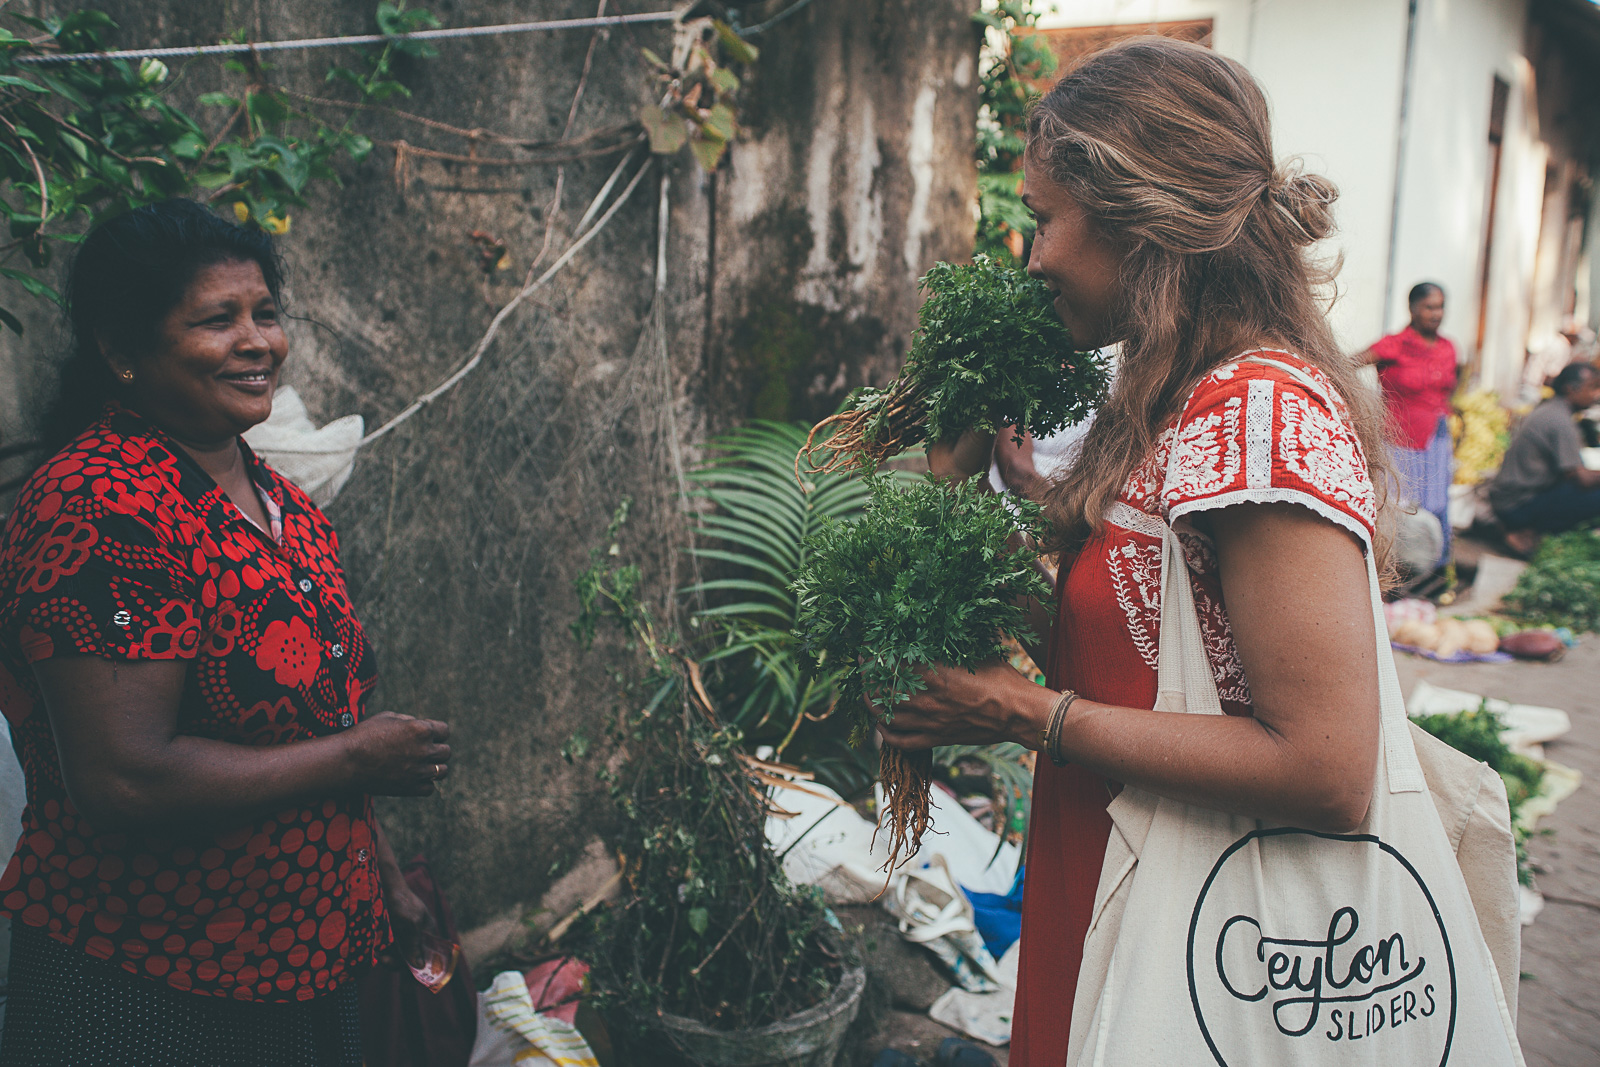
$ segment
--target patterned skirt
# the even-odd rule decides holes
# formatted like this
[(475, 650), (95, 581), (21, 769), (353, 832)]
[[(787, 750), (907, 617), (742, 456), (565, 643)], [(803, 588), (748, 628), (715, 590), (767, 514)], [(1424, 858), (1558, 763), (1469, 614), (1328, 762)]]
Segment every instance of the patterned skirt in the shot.
[(1393, 456), (1400, 478), (1402, 500), (1434, 515), (1440, 520), (1443, 538), (1443, 551), (1435, 566), (1442, 566), (1451, 559), (1451, 527), (1448, 514), (1449, 490), (1454, 474), (1453, 446), (1446, 418), (1440, 417), (1434, 434), (1424, 449), (1410, 449), (1397, 444), (1393, 448)]
[(356, 984), (349, 981), (333, 993), (297, 1004), (247, 1003), (177, 991), (57, 941), (41, 930), (19, 922), (13, 925), (8, 994), (0, 1043), (0, 1067), (143, 1067), (157, 1063), (174, 1067), (360, 1067), (362, 1062)]

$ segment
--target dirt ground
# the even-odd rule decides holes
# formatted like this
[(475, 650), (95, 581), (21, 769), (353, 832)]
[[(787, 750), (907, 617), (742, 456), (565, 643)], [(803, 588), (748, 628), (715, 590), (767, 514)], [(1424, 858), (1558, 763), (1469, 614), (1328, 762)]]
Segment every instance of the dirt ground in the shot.
[[(1524, 932), (1519, 1030), (1528, 1067), (1593, 1067), (1600, 1062), (1600, 637), (1591, 635), (1556, 665), (1522, 663), (1448, 665), (1402, 655), (1397, 662), (1407, 695), (1418, 680), (1518, 702), (1562, 708), (1571, 715), (1573, 730), (1545, 748), (1547, 757), (1583, 772), (1584, 784), (1540, 825), (1548, 833), (1535, 838), (1529, 848), (1547, 908)], [(876, 1034), (862, 1044), (863, 1050), (894, 1047), (930, 1063), (940, 1041), (954, 1033), (919, 1012), (891, 1008), (880, 1015)], [(1009, 1064), (1006, 1049), (987, 1049), (1001, 1067)]]

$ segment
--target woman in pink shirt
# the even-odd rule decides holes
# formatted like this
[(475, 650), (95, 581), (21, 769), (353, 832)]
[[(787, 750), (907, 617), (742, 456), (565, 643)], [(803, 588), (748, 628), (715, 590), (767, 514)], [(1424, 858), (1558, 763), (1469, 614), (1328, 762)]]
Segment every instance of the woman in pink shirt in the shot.
[(1391, 428), (1394, 462), (1400, 474), (1402, 499), (1435, 515), (1440, 521), (1443, 538), (1441, 555), (1436, 565), (1441, 567), (1451, 559), (1451, 530), (1448, 514), (1448, 490), (1453, 478), (1453, 449), (1447, 422), (1458, 373), (1456, 348), (1438, 332), (1444, 314), (1445, 298), (1442, 288), (1433, 282), (1421, 282), (1409, 292), (1410, 324), (1400, 332), (1383, 337), (1358, 357), (1377, 366)]

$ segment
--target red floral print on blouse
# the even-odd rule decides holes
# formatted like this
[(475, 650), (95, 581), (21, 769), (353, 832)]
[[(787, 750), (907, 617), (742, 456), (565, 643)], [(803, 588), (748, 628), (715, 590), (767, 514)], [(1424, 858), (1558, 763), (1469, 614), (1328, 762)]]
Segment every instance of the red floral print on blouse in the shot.
[(335, 797), (215, 834), (165, 837), (98, 833), (75, 809), (65, 791), (54, 739), (30, 664), (62, 655), (91, 655), (120, 660), (182, 659), (189, 667), (178, 713), (183, 733), (246, 745), (287, 744), (344, 730), (360, 720), (376, 674), (362, 629), (350, 606), (332, 525), (305, 495), (245, 450), (255, 481), (282, 511), (284, 532), (277, 544), (248, 522), (207, 475), (146, 419), (115, 407), (40, 469), (23, 489), (0, 540), (0, 701), (28, 782), (22, 837), (0, 881), (0, 911), (138, 975), (198, 994), (268, 1002), (302, 1001), (333, 990), (390, 943), (372, 840), (370, 798)]

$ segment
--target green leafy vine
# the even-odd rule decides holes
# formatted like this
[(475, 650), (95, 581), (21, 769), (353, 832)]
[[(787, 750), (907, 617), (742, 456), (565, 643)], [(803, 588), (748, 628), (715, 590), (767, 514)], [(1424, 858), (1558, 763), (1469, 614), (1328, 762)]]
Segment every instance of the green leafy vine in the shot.
[(1020, 263), (1027, 235), (1033, 230), (1032, 216), (1020, 199), (1027, 110), (1041, 94), (1038, 84), (1056, 71), (1056, 61), (1045, 38), (1036, 31), (1041, 13), (1034, 0), (992, 0), (971, 18), (989, 30), (980, 77), (980, 110), (976, 144), (980, 214), (976, 250), (1012, 264)]
[[(306, 191), (314, 181), (341, 182), (335, 163), (339, 156), (357, 164), (371, 153), (374, 143), (347, 121), (329, 123), (294, 103), (290, 94), (270, 84), (269, 67), (254, 56), (224, 61), (223, 69), (243, 83), (236, 88), (202, 95), (201, 107), (226, 110), (227, 118), (215, 130), (173, 103), (174, 87), (180, 80), (158, 59), (55, 64), (24, 63), (24, 59), (59, 52), (104, 51), (117, 24), (103, 12), (85, 9), (55, 20), (5, 12), (11, 26), (0, 26), (0, 209), (10, 240), (0, 247), (0, 273), (34, 296), (60, 302), (45, 276), (57, 245), (75, 242), (92, 221), (177, 195), (196, 194), (218, 206), (230, 205), (236, 217), (278, 234), (289, 229), (290, 208), (304, 204)], [(362, 106), (409, 93), (393, 71), (396, 56), (429, 57), (433, 50), (423, 42), (393, 40), (366, 52), (362, 70), (333, 66), (326, 77), (354, 88)], [(374, 15), (381, 33), (398, 34), (439, 25), (432, 13), (384, 1)], [(0, 304), (0, 322), (20, 334), (23, 326), (12, 308)]]

